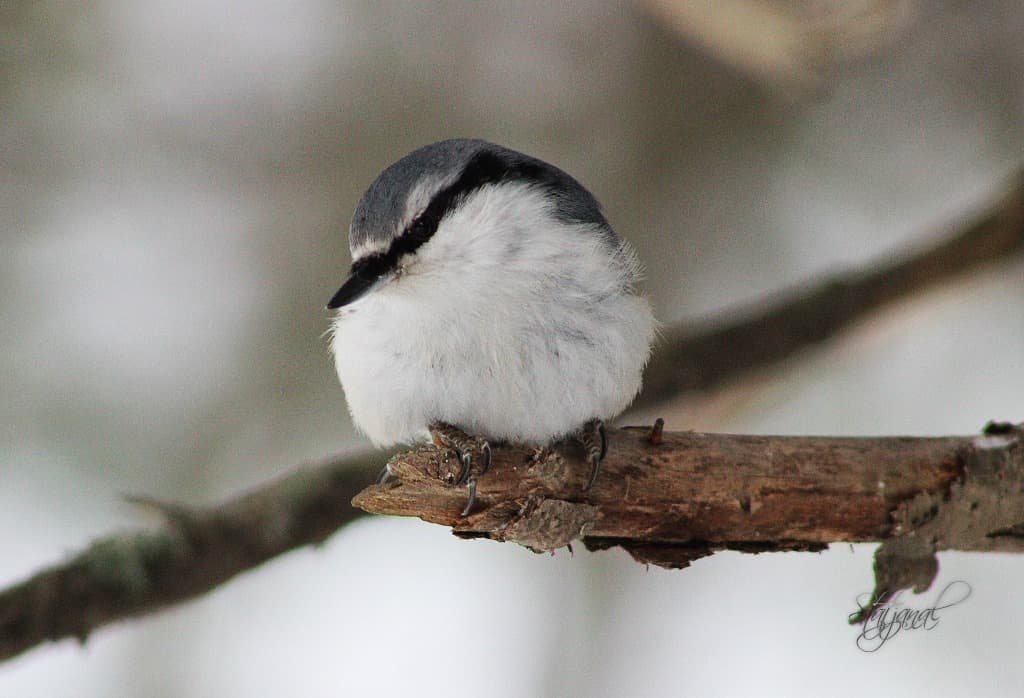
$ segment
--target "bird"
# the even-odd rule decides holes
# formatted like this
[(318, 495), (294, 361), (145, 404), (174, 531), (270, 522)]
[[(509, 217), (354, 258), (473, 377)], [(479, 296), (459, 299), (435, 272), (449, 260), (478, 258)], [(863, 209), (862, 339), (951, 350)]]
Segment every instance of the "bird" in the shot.
[(482, 139), (454, 138), (422, 146), (389, 165), (373, 180), (355, 207), (348, 234), (352, 263), (346, 280), (330, 300), (330, 349), (353, 423), (378, 447), (428, 440), (455, 453), (461, 467), (455, 483), (468, 486), (469, 499), (461, 515), (470, 515), (476, 499), (476, 480), (490, 465), (492, 443), (528, 443), (543, 448), (571, 439), (581, 443), (592, 470), (584, 490), (592, 488), (607, 450), (606, 422), (624, 411), (638, 393), (658, 326), (647, 298), (638, 290), (642, 268), (632, 247), (614, 232), (594, 195), (568, 173), (542, 160)]

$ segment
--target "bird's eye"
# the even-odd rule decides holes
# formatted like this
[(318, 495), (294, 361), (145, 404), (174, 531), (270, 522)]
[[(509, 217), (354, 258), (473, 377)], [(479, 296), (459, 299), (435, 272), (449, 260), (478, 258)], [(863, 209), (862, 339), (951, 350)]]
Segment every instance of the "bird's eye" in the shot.
[(422, 217), (418, 217), (411, 223), (409, 233), (412, 238), (422, 241), (426, 239), (427, 235), (427, 227), (425, 222)]

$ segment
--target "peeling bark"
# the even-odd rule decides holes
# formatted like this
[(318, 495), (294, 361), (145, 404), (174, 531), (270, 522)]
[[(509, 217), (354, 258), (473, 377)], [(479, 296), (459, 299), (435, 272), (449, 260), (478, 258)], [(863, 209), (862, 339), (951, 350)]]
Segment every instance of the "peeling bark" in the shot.
[(477, 481), (477, 504), (470, 516), (460, 517), (467, 490), (451, 486), (451, 473), (461, 467), (451, 452), (426, 447), (394, 457), (389, 465), (394, 481), (369, 487), (355, 497), (352, 503), (372, 513), (413, 516), (451, 527), (457, 536), (516, 542), (536, 551), (550, 551), (580, 539), (590, 550), (621, 546), (640, 562), (678, 568), (719, 549), (746, 551), (819, 550), (834, 542), (883, 542), (876, 556), (876, 599), (910, 586), (920, 591), (929, 586), (937, 570), (936, 550), (1024, 550), (1024, 453), (1020, 426), (991, 425), (983, 436), (923, 438), (901, 437), (853, 438), (730, 435), (661, 431), (657, 426), (609, 430), (609, 450), (598, 481), (588, 493), (583, 490), (588, 470), (578, 453), (568, 446), (540, 451), (518, 445), (494, 448), (491, 469)]

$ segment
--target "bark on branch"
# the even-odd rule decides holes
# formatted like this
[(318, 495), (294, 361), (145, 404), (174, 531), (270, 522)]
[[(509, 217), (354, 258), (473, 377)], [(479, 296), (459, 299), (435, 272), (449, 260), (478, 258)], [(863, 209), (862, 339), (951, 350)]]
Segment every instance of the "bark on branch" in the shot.
[(469, 516), (459, 517), (467, 496), (465, 488), (448, 485), (461, 466), (452, 453), (428, 447), (395, 456), (388, 465), (396, 480), (367, 487), (352, 502), (371, 513), (413, 516), (451, 527), (456, 535), (516, 542), (536, 551), (550, 551), (579, 540), (591, 550), (622, 546), (640, 562), (678, 568), (722, 548), (748, 551), (819, 550), (834, 542), (884, 542), (876, 554), (876, 597), (880, 598), (904, 588), (927, 589), (937, 572), (936, 551), (1021, 551), (1024, 545), (1024, 425), (992, 424), (978, 437), (911, 438), (907, 437), (853, 438), (757, 436), (660, 431), (660, 425), (609, 431), (610, 447), (597, 482), (589, 492), (582, 491), (589, 471), (577, 453), (509, 446), (494, 449), (491, 469), (477, 481), (477, 503)]

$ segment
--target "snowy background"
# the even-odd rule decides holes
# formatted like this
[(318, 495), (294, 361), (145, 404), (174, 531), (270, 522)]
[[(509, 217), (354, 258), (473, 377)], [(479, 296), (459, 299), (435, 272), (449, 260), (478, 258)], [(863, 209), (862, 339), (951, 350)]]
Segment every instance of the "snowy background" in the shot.
[[(181, 2), (106, 0), (89, 3), (0, 2), (0, 440), (0, 584), (13, 583), (105, 534), (142, 525), (123, 493), (203, 504), (252, 487), (304, 459), (370, 447), (351, 427), (326, 346), (326, 302), (347, 271), (347, 223), (360, 192), (383, 167), (418, 145), (450, 136), (480, 136), (539, 156), (578, 176), (602, 201), (610, 220), (646, 261), (649, 293), (661, 321), (704, 319), (807, 279), (933, 241), (993, 198), (1024, 159), (1024, 4), (1008, 2), (722, 2), (710, 15), (704, 3), (575, 3)], [(871, 545), (837, 545), (823, 554), (714, 555), (681, 572), (638, 566), (622, 551), (537, 556), (515, 546), (455, 539), (446, 529), (411, 520), (363, 518), (319, 548), (286, 555), (185, 606), (98, 631), (84, 647), (66, 640), (0, 665), (0, 696), (36, 697), (361, 695), (618, 696), (1010, 695), (1024, 681), (1024, 557), (942, 553), (939, 580), (917, 605), (925, 607), (950, 580), (966, 579), (974, 592), (931, 632), (900, 636), (873, 655), (861, 653), (845, 618), (871, 584)], [(1024, 421), (1024, 260), (1018, 258), (887, 309), (830, 343), (738, 386), (662, 409), (669, 427), (764, 433), (940, 435), (976, 433), (989, 418)], [(818, 48), (773, 61), (743, 50), (759, 38), (773, 51), (773, 25), (743, 14), (767, 7), (800, 15)]]

